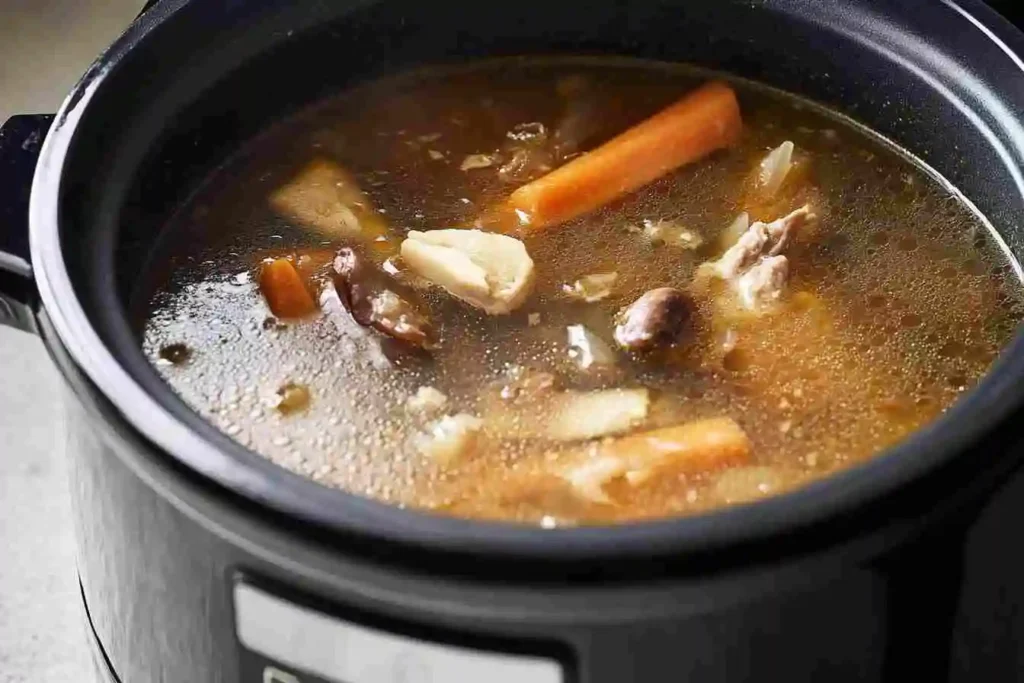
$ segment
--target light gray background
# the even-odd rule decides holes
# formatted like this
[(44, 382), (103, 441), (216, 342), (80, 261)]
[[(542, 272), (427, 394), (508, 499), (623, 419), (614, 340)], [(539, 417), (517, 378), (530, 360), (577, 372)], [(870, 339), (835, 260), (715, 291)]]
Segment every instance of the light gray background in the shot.
[[(58, 379), (39, 341), (28, 335), (0, 327), (0, 683), (88, 683), (92, 680), (78, 598), (63, 455), (64, 432), (58, 393)], [(72, 85), (104, 46), (109, 44), (144, 4), (144, 0), (0, 0), (0, 122), (15, 113), (53, 112)]]

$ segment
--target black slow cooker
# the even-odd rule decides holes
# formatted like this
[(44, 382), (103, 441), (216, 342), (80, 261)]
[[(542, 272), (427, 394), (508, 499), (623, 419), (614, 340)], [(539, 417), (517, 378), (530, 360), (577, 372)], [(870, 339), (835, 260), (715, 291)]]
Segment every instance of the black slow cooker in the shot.
[(282, 470), (227, 438), (192, 412), (162, 383), (139, 349), (125, 306), (168, 215), (210, 170), (268, 123), (342, 86), (405, 66), (499, 54), (612, 53), (691, 62), (747, 76), (820, 101), (860, 120), (918, 155), (956, 185), (993, 222), (1019, 260), (1024, 250), (1024, 35), (979, 0), (624, 0), (482, 2), (394, 0), (162, 0), (142, 15), (88, 71), (55, 117), (14, 117), (0, 134), (0, 318), (38, 332), (66, 380), (70, 473), (78, 546), (78, 568), (99, 670), (111, 682), (364, 683), (714, 681), (1024, 680), (1024, 558), (1018, 548), (1021, 486), (1013, 476), (1024, 458), (1024, 341), (1014, 340), (985, 380), (935, 423), (874, 461), (786, 496), (699, 517), (613, 527), (547, 530), (449, 519), (388, 506), (332, 490)]

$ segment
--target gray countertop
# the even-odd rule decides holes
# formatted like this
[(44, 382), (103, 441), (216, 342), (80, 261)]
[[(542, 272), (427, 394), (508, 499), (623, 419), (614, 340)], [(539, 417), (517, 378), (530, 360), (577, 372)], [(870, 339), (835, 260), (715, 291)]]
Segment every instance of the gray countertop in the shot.
[[(0, 683), (87, 683), (92, 680), (74, 566), (74, 546), (63, 456), (64, 435), (58, 376), (39, 340), (25, 334), (0, 327)], [(0, 0), (0, 122), (15, 113), (51, 112), (96, 55), (120, 32), (142, 5), (144, 0)]]

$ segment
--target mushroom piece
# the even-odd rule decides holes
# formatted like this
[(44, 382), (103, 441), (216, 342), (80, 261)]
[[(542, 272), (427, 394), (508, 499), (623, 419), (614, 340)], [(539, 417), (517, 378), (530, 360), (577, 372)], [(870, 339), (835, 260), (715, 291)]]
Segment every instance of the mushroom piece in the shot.
[(614, 334), (615, 340), (622, 348), (633, 351), (642, 351), (660, 347), (670, 346), (681, 340), (692, 328), (696, 305), (690, 296), (684, 292), (674, 288), (665, 287), (648, 291), (633, 303), (618, 313)]
[(401, 256), (413, 271), (433, 283), (442, 287), (454, 296), (492, 315), (509, 313), (523, 304), (531, 291), (535, 280), (534, 264), (521, 240), (504, 235), (466, 229), (446, 229), (427, 232), (411, 231), (401, 246)]
[(352, 248), (343, 248), (338, 251), (333, 264), (332, 280), (343, 304), (359, 325), (371, 327), (388, 336), (421, 348), (431, 348), (436, 344), (435, 333), (431, 322), (412, 301), (412, 293), (407, 291), (389, 276), (370, 265)]
[(392, 361), (384, 351), (381, 338), (357, 322), (351, 313), (347, 312), (337, 288), (331, 283), (323, 288), (319, 297), (320, 306), (326, 316), (334, 325), (338, 334), (338, 351), (341, 356), (359, 364), (378, 370), (387, 370), (393, 367)]

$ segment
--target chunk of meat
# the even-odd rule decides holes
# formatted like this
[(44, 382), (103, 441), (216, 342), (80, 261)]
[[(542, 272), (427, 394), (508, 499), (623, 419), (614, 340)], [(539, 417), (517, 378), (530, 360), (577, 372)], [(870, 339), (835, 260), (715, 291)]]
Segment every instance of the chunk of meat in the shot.
[(817, 219), (808, 206), (804, 206), (783, 217), (770, 223), (756, 222), (752, 224), (715, 264), (716, 273), (724, 279), (732, 279), (752, 266), (761, 257), (778, 255), (785, 249), (794, 232)]
[(614, 334), (615, 341), (624, 349), (635, 351), (641, 351), (675, 344), (691, 332), (696, 306), (689, 295), (675, 288), (664, 287), (648, 291), (634, 302), (620, 312), (617, 318)]
[(411, 231), (401, 246), (401, 256), (412, 270), (431, 282), (442, 287), (454, 296), (492, 315), (509, 313), (523, 304), (531, 291), (535, 280), (534, 264), (522, 241), (508, 236), (474, 230), (448, 229), (427, 232)]
[(769, 240), (765, 223), (757, 222), (750, 226), (713, 266), (714, 272), (723, 279), (730, 279), (739, 275), (754, 264), (765, 253)]
[(581, 460), (563, 472), (563, 476), (581, 496), (591, 501), (605, 503), (611, 502), (604, 487), (616, 479), (623, 479), (632, 486), (638, 486), (667, 471), (682, 474), (707, 472), (731, 466), (746, 464), (750, 461), (752, 446), (745, 432), (733, 419), (724, 417), (703, 420), (645, 432), (606, 441), (589, 447)]
[(757, 311), (770, 306), (781, 298), (789, 276), (789, 264), (787, 258), (780, 253), (787, 247), (795, 232), (817, 219), (808, 206), (804, 206), (784, 217), (770, 223), (754, 222), (725, 253), (721, 258), (709, 265), (711, 273), (722, 279), (729, 281), (742, 306), (749, 310)]
[(735, 288), (741, 302), (746, 309), (755, 310), (766, 308), (779, 301), (787, 283), (789, 274), (789, 261), (784, 255), (775, 255), (762, 258), (735, 281)]
[(333, 264), (332, 278), (342, 303), (352, 316), (359, 324), (373, 328), (386, 335), (420, 348), (431, 348), (437, 344), (432, 322), (413, 301), (413, 295), (390, 276), (369, 264), (352, 248), (344, 248), (339, 250)]

